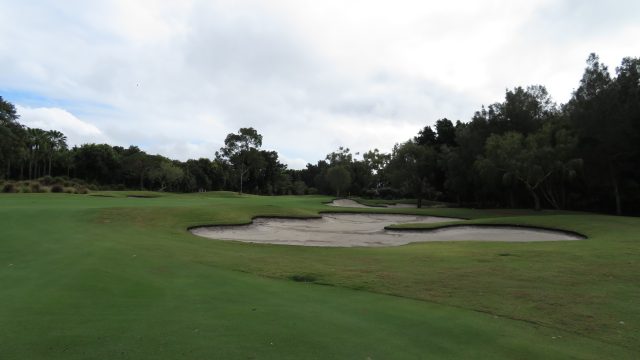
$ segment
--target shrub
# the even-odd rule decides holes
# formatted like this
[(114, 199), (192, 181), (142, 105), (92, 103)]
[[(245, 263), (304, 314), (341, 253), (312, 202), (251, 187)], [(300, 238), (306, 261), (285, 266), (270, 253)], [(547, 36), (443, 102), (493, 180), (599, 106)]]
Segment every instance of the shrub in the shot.
[(54, 183), (54, 179), (50, 176), (48, 175), (46, 176), (45, 176), (40, 179), (40, 183), (43, 185), (50, 185)]
[(87, 194), (89, 192), (87, 188), (88, 187), (82, 186), (77, 186), (75, 189), (75, 193), (78, 194)]
[(16, 192), (16, 188), (14, 184), (12, 183), (6, 183), (2, 188), (2, 192), (5, 193), (14, 193)]
[(38, 182), (34, 182), (30, 185), (29, 190), (30, 188), (30, 192), (35, 193), (43, 192), (43, 190)]
[(293, 183), (293, 191), (295, 195), (304, 195), (307, 190), (307, 185), (302, 181), (298, 180)]
[(395, 199), (399, 198), (403, 195), (400, 191), (393, 188), (385, 187), (378, 189), (378, 193), (381, 198), (390, 200), (391, 199)]
[(380, 195), (376, 189), (369, 189), (364, 192), (364, 197), (369, 198), (374, 198)]
[(51, 191), (53, 193), (61, 193), (65, 190), (63, 186), (59, 184), (54, 184), (51, 188), (50, 192)]

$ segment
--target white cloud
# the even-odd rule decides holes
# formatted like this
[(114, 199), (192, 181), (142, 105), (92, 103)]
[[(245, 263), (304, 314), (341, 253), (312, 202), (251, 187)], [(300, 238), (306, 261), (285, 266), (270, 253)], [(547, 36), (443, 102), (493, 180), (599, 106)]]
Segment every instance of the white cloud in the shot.
[(66, 110), (58, 108), (30, 108), (17, 105), (16, 108), (21, 117), (20, 122), (32, 128), (40, 128), (44, 130), (58, 130), (64, 133), (67, 137), (69, 145), (79, 145), (85, 143), (95, 142), (98, 143), (109, 142), (109, 138), (99, 129), (95, 126), (78, 118)]
[[(318, 160), (341, 144), (361, 152), (375, 147), (386, 150), (441, 117), (466, 120), (483, 104), (500, 101), (507, 86), (547, 84), (553, 97), (564, 102), (578, 83), (587, 55), (594, 50), (613, 68), (623, 56), (639, 56), (639, 2), (630, 0), (601, 3), (570, 0), (496, 0), (474, 1), (361, 0), (351, 1), (276, 0), (272, 1), (193, 0), (174, 2), (149, 0), (49, 1), (0, 2), (0, 83), (9, 101), (13, 91), (61, 101), (60, 105), (15, 102), (27, 106), (64, 108), (101, 130), (103, 138), (119, 145), (139, 144), (145, 150), (177, 158), (212, 156), (228, 133), (251, 125), (264, 135), (265, 148), (276, 151), (293, 167)], [(91, 134), (77, 134), (80, 142), (92, 141)]]

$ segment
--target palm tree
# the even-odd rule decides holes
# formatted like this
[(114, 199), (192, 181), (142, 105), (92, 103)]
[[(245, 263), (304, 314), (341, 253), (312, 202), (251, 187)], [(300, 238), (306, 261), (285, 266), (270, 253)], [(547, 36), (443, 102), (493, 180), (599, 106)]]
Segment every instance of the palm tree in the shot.
[(48, 175), (51, 176), (52, 160), (53, 154), (57, 152), (64, 151), (67, 149), (67, 144), (66, 142), (67, 138), (62, 132), (55, 130), (51, 130), (46, 133), (45, 138), (47, 146), (46, 147), (48, 158)]
[[(46, 131), (36, 128), (29, 128), (27, 131), (27, 142), (29, 165), (29, 179), (38, 178), (38, 163), (42, 156), (43, 148), (45, 147)], [(44, 165), (43, 168), (44, 171)]]

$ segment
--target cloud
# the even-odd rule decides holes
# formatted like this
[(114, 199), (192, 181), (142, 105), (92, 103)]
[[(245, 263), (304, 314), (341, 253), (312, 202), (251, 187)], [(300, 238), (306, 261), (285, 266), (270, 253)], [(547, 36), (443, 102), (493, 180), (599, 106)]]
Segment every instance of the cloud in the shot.
[[(139, 144), (143, 149), (183, 160), (190, 157), (212, 156), (228, 133), (250, 125), (264, 135), (264, 148), (278, 151), (291, 167), (299, 168), (303, 162), (315, 162), (340, 145), (362, 152), (376, 147), (388, 152), (394, 144), (414, 136), (420, 128), (441, 118), (468, 120), (481, 105), (501, 100), (507, 86), (547, 84), (552, 96), (564, 102), (580, 79), (586, 57), (594, 50), (612, 67), (623, 57), (639, 53), (638, 3), (634, 1), (590, 2), (539, 0), (505, 0), (429, 2), (405, 0), (392, 1), (282, 0), (269, 1), (187, 0), (178, 2), (109, 0), (56, 2), (42, 0), (4, 3), (0, 18), (0, 89), (10, 101), (12, 92), (33, 93), (45, 101), (16, 102), (26, 108), (60, 108), (100, 130), (104, 139), (119, 145)], [(77, 135), (80, 142), (92, 141), (91, 133)]]
[(20, 116), (20, 122), (29, 127), (36, 128), (40, 128), (44, 130), (58, 130), (62, 132), (67, 136), (68, 144), (73, 146), (91, 142), (100, 143), (109, 142), (109, 138), (97, 127), (78, 118), (64, 109), (43, 107), (39, 108), (31, 108), (18, 105), (16, 108)]

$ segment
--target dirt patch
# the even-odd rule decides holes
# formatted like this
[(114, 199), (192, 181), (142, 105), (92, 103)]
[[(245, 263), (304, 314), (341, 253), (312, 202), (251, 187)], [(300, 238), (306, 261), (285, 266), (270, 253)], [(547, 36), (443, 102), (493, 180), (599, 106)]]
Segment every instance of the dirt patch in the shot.
[(326, 214), (320, 219), (290, 219), (256, 218), (250, 225), (201, 227), (189, 230), (195, 235), (220, 240), (234, 240), (246, 242), (310, 246), (346, 247), (361, 246), (375, 247), (384, 246), (396, 246), (416, 242), (443, 241), (491, 241), (514, 242), (547, 241), (578, 240), (583, 238), (568, 233), (545, 230), (503, 226), (458, 226), (426, 231), (420, 230), (384, 230), (387, 225), (407, 223), (432, 223), (456, 221), (461, 219), (408, 215), (371, 214)]

